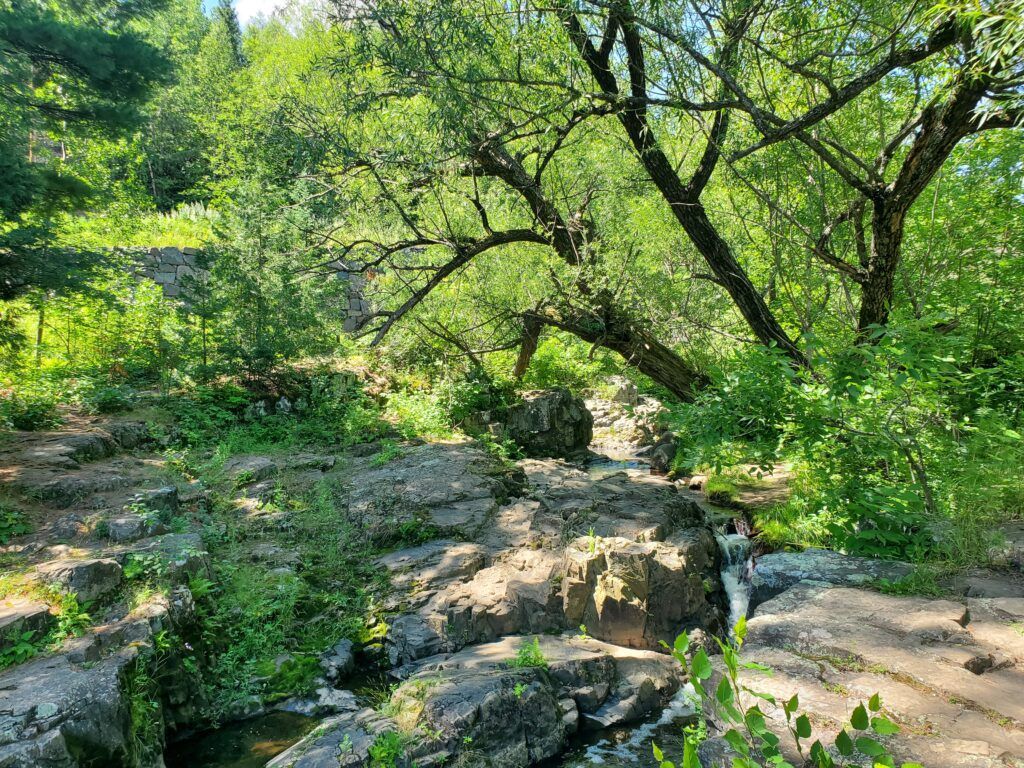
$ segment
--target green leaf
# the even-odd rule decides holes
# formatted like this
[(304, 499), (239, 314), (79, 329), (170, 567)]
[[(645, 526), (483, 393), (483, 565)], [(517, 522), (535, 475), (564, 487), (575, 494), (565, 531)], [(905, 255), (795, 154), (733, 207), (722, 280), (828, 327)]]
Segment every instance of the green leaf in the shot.
[(702, 768), (698, 755), (696, 746), (692, 741), (688, 740), (684, 744), (684, 753), (681, 768)]
[(890, 735), (898, 733), (900, 730), (899, 726), (887, 718), (880, 716), (871, 719), (871, 728), (880, 735)]
[(795, 713), (799, 706), (798, 694), (794, 694), (788, 701), (783, 704), (784, 711), (787, 716)]
[(750, 746), (741, 734), (736, 729), (731, 729), (723, 734), (723, 738), (730, 746), (733, 750), (742, 755), (749, 756), (750, 752)]
[(812, 732), (811, 724), (808, 717), (805, 714), (798, 717), (795, 722), (795, 729), (798, 736), (805, 739), (810, 737)]
[(836, 737), (835, 741), (835, 745), (840, 754), (845, 757), (851, 756), (854, 752), (854, 744), (851, 738), (845, 730), (841, 730)]
[(868, 707), (872, 712), (876, 712), (880, 711), (881, 707), (881, 703), (880, 698), (877, 692), (869, 698)]
[(718, 686), (716, 692), (716, 699), (721, 705), (730, 704), (734, 699), (734, 692), (728, 679), (723, 677)]
[(685, 653), (689, 647), (689, 640), (688, 635), (684, 632), (677, 636), (674, 643), (674, 650), (680, 653)]
[(741, 616), (733, 628), (734, 635), (737, 645), (742, 645), (745, 639), (747, 632), (747, 621), (745, 616)]
[(860, 737), (855, 740), (855, 745), (858, 751), (870, 757), (877, 757), (885, 754), (885, 748), (879, 742), (867, 737)]
[(700, 649), (694, 656), (691, 665), (691, 672), (693, 676), (699, 680), (704, 680), (710, 677), (712, 673), (712, 665), (704, 649)]
[(833, 760), (827, 751), (823, 746), (820, 741), (815, 741), (811, 747), (809, 755), (817, 768), (833, 768), (835, 764)]
[(756, 691), (743, 685), (742, 690), (750, 695), (777, 706), (777, 702), (774, 696), (770, 694)]
[(863, 704), (860, 704), (854, 711), (850, 719), (851, 725), (858, 730), (866, 730), (869, 726), (869, 718)]

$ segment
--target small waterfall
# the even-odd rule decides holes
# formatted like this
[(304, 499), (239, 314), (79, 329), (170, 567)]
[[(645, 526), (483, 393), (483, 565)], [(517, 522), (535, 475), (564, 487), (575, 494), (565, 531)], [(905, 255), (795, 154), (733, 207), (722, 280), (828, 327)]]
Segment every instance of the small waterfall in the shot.
[(740, 618), (746, 615), (750, 596), (750, 579), (753, 565), (751, 540), (746, 536), (738, 533), (720, 534), (717, 537), (722, 556), (721, 578), (729, 603), (729, 630), (731, 631)]

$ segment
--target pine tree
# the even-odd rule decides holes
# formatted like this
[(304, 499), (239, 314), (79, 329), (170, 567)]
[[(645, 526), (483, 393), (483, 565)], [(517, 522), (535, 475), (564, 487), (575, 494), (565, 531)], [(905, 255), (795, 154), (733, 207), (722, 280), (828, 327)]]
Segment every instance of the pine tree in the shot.
[(80, 130), (118, 132), (131, 128), (140, 121), (140, 108), (152, 86), (168, 76), (167, 61), (132, 24), (154, 12), (165, 0), (85, 0), (72, 4), (42, 0), (15, 0), (0, 5), (0, 190), (0, 299), (11, 298), (33, 286), (56, 287), (73, 281), (84, 270), (84, 259), (52, 252), (46, 245), (49, 234), (47, 219), (56, 209), (76, 203), (89, 191), (71, 175), (63, 172), (63, 137)]
[(246, 64), (242, 47), (242, 35), (239, 20), (230, 0), (220, 0), (215, 10), (215, 17), (222, 24), (230, 45), (235, 67), (240, 67)]

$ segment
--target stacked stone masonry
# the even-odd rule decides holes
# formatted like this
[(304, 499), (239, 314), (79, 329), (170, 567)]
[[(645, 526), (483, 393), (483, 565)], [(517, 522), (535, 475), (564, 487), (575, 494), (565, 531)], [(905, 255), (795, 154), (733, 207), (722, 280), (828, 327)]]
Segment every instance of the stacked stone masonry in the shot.
[[(161, 287), (164, 297), (181, 302), (188, 309), (194, 302), (197, 289), (205, 283), (209, 276), (207, 255), (195, 248), (169, 246), (122, 250), (134, 255), (139, 265), (137, 276), (151, 280)], [(337, 278), (348, 285), (344, 309), (345, 313), (344, 330), (348, 332), (357, 332), (371, 319), (373, 311), (371, 303), (363, 296), (367, 278), (350, 264), (339, 260), (329, 265), (335, 270)]]

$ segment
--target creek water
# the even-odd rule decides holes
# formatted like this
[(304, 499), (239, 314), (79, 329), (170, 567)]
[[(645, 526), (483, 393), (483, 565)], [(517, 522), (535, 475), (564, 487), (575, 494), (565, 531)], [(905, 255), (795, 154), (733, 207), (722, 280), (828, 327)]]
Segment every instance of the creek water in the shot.
[(722, 556), (722, 564), (720, 575), (729, 604), (729, 617), (728, 628), (733, 628), (740, 618), (746, 616), (750, 597), (750, 579), (753, 567), (751, 541), (747, 536), (737, 533), (720, 533), (717, 537)]
[(652, 744), (657, 744), (671, 760), (682, 756), (683, 728), (696, 721), (695, 693), (689, 684), (679, 691), (662, 711), (642, 722), (593, 732), (585, 732), (574, 740), (569, 749), (550, 764), (552, 768), (616, 768), (628, 766), (654, 766)]
[(199, 733), (169, 746), (165, 754), (166, 768), (262, 768), (274, 757), (298, 741), (313, 729), (317, 723), (316, 719), (288, 712), (272, 712), (265, 715), (238, 722), (226, 724), (214, 730)]

